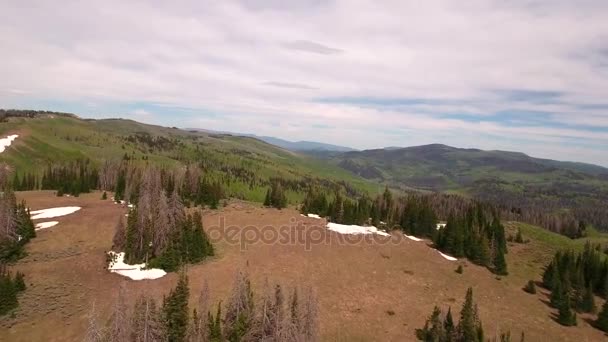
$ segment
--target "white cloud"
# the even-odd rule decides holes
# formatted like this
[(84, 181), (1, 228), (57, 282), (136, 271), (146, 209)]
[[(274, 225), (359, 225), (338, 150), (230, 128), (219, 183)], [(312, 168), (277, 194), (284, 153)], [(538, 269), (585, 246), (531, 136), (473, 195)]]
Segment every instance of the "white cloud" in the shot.
[[(174, 3), (111, 0), (104, 2), (66, 2), (58, 13), (53, 2), (39, 1), (26, 6), (18, 2), (0, 3), (0, 48), (4, 57), (0, 67), (0, 102), (25, 106), (33, 101), (50, 100), (81, 103), (132, 103), (161, 103), (168, 107), (186, 107), (218, 114), (212, 118), (151, 115), (149, 108), (125, 109), (123, 115), (170, 125), (180, 120), (183, 126), (260, 133), (295, 139), (318, 140), (363, 148), (440, 142), (454, 145), (521, 150), (540, 156), (608, 164), (608, 116), (605, 105), (608, 100), (608, 3), (604, 1), (492, 1), (478, 0), (459, 2), (449, 0), (409, 1), (307, 1), (296, 4), (279, 1), (181, 1)], [(319, 99), (356, 97), (442, 100), (386, 108), (316, 101)], [(556, 92), (559, 101), (543, 102), (511, 101), (499, 92), (512, 90)], [(530, 113), (515, 125), (492, 118), (494, 112), (517, 110)], [(534, 111), (548, 113), (540, 122)], [(457, 114), (466, 114), (479, 120), (467, 120)], [(322, 124), (326, 129), (311, 128)]]

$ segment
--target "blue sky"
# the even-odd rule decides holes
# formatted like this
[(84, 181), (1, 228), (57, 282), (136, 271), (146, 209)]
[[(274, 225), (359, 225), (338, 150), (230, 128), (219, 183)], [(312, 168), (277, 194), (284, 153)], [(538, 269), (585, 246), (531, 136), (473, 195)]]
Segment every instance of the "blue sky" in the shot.
[(58, 13), (52, 1), (10, 2), (0, 3), (0, 49), (3, 55), (0, 65), (0, 106), (68, 111), (92, 118), (121, 117), (162, 125), (272, 135), (289, 140), (311, 140), (362, 148), (442, 143), (457, 146), (520, 151), (539, 157), (587, 162), (608, 166), (608, 1), (477, 0), (461, 2), (447, 0), (411, 1), (301, 1), (297, 2), (244, 0), (159, 2), (110, 0), (102, 3), (69, 2)]

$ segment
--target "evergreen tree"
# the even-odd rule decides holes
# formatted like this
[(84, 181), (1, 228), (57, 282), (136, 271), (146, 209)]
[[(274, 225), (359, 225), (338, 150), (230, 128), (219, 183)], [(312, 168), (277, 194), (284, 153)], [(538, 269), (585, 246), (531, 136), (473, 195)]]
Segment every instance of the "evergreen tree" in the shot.
[(105, 190), (102, 194), (102, 195), (101, 199), (103, 200), (107, 200), (107, 194)]
[(4, 271), (4, 275), (0, 273), (0, 316), (1, 316), (9, 312), (18, 306), (17, 292), (18, 292), (12, 279), (10, 273)]
[(587, 286), (583, 296), (582, 295), (582, 300), (579, 307), (582, 312), (591, 313), (595, 313), (596, 309), (594, 294), (591, 285)]
[(481, 342), (484, 341), (479, 339), (479, 336), (481, 328), (481, 324), (478, 320), (475, 307), (473, 301), (473, 295), (472, 288), (468, 288), (464, 303), (460, 315), (460, 319), (458, 325), (458, 331), (461, 341)]
[(599, 329), (603, 331), (608, 333), (608, 301), (605, 301), (602, 307), (602, 309), (598, 315), (597, 319), (595, 322), (595, 326)]
[(570, 300), (567, 295), (559, 304), (558, 322), (565, 326), (573, 326), (577, 325), (576, 315), (571, 309), (571, 305)]
[(499, 248), (496, 253), (494, 261), (494, 272), (499, 275), (508, 275), (507, 266), (504, 254), (504, 252)]
[(189, 295), (188, 280), (186, 275), (181, 273), (177, 285), (164, 300), (162, 309), (164, 321), (166, 326), (167, 336), (169, 341), (184, 341), (186, 336), (189, 321), (189, 316), (188, 301)]
[(24, 274), (20, 272), (17, 272), (13, 281), (14, 283), (14, 287), (17, 292), (21, 292), (25, 290), (26, 290), (26, 286), (24, 278)]
[(215, 317), (209, 311), (208, 316), (208, 321), (209, 327), (208, 329), (209, 333), (208, 338), (209, 342), (220, 342), (224, 341), (222, 333), (221, 318), (221, 302), (219, 302), (217, 307), (217, 311)]

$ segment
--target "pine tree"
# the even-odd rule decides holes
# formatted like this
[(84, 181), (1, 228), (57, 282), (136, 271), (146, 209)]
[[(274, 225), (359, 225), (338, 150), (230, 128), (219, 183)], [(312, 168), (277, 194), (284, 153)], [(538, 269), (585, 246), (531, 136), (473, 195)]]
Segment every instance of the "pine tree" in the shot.
[(498, 249), (495, 256), (494, 263), (494, 272), (499, 275), (508, 275), (507, 266), (505, 258), (504, 253), (499, 247)]
[(577, 324), (576, 315), (571, 309), (570, 299), (567, 295), (560, 303), (558, 309), (559, 309), (558, 318), (558, 322), (565, 326), (574, 326)]
[(0, 274), (0, 316), (5, 314), (9, 312), (18, 306), (17, 291), (11, 277), (10, 273), (6, 272), (4, 274)]
[(189, 296), (188, 279), (186, 275), (181, 273), (177, 285), (164, 300), (162, 309), (164, 321), (167, 329), (167, 336), (170, 341), (183, 341), (185, 338), (189, 322), (189, 315), (188, 302)]
[(460, 318), (458, 326), (458, 330), (460, 338), (464, 341), (476, 342), (480, 342), (479, 335), (481, 324), (478, 320), (475, 307), (473, 301), (473, 295), (472, 288), (468, 288), (464, 303), (460, 314)]
[(608, 333), (608, 300), (606, 301), (605, 301), (602, 307), (602, 309), (598, 315), (597, 319), (595, 322), (595, 326), (599, 329), (603, 331)]
[(25, 290), (26, 290), (26, 286), (24, 278), (24, 274), (20, 272), (17, 272), (13, 281), (15, 289), (17, 292), (21, 292)]
[(444, 327), (446, 338), (449, 341), (455, 338), (455, 328), (453, 319), (451, 311), (451, 307), (449, 307), (446, 316), (444, 320)]
[(583, 295), (580, 307), (581, 312), (591, 313), (595, 313), (596, 309), (594, 294), (591, 285), (590, 285), (588, 286), (587, 286)]

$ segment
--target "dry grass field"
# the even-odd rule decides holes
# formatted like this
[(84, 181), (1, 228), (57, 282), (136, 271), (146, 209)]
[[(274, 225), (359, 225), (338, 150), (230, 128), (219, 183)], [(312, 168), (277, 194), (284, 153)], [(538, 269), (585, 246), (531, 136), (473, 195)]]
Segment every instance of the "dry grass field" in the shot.
[[(415, 341), (414, 330), (422, 326), (435, 305), (459, 311), (467, 288), (472, 285), (487, 337), (501, 330), (510, 330), (517, 339), (523, 330), (527, 341), (598, 341), (606, 339), (601, 332), (593, 328), (581, 317), (578, 327), (564, 328), (553, 320), (554, 311), (545, 304), (548, 295), (542, 290), (536, 295), (527, 294), (521, 289), (532, 274), (539, 281), (542, 266), (550, 254), (537, 252), (536, 242), (511, 246), (508, 258), (511, 275), (499, 279), (487, 270), (464, 261), (447, 261), (425, 243), (401, 238), (368, 238), (346, 243), (343, 236), (323, 229), (324, 221), (300, 216), (297, 211), (290, 209), (280, 211), (245, 202), (232, 202), (226, 207), (204, 213), (204, 227), (217, 239), (215, 226), (224, 219), (225, 225), (247, 230), (249, 239), (264, 232), (269, 239), (283, 226), (299, 225), (304, 237), (288, 243), (258, 242), (243, 247), (222, 237), (216, 242), (217, 256), (201, 264), (190, 266), (187, 271), (190, 279), (191, 301), (195, 302), (204, 280), (209, 282), (213, 302), (228, 296), (237, 269), (246, 270), (254, 282), (254, 291), (261, 289), (265, 279), (287, 285), (313, 286), (319, 297), (321, 337), (325, 341)], [(100, 199), (100, 193), (86, 194), (79, 197), (54, 197), (52, 192), (26, 192), (17, 194), (33, 209), (74, 205), (83, 207), (79, 212), (54, 219), (60, 222), (57, 226), (38, 232), (38, 236), (27, 247), (28, 255), (13, 267), (25, 273), (28, 289), (20, 298), (20, 306), (14, 317), (3, 317), (0, 326), (0, 341), (81, 341), (86, 329), (88, 312), (93, 302), (103, 318), (107, 318), (119, 286), (124, 282), (131, 300), (145, 292), (161, 299), (177, 281), (174, 273), (158, 280), (132, 281), (106, 271), (104, 251), (109, 250), (117, 218), (126, 213), (126, 208)], [(459, 263), (465, 266), (464, 274), (454, 272)]]

